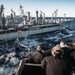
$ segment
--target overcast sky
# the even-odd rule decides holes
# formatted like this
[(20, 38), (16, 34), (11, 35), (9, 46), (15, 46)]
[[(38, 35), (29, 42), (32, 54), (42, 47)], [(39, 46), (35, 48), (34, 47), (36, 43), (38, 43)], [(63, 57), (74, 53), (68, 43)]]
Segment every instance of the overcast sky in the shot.
[(63, 17), (65, 12), (66, 14), (66, 16), (69, 17), (75, 17), (75, 0), (0, 0), (0, 5), (3, 4), (5, 9), (5, 11), (4, 9), (5, 15), (10, 15), (11, 11), (10, 12), (11, 8), (17, 13), (15, 14), (19, 15), (20, 14), (19, 7), (19, 2), (22, 6), (23, 4), (24, 10), (24, 12), (30, 11), (31, 12), (31, 16), (35, 16), (35, 12), (37, 9), (40, 13), (40, 10), (44, 12), (46, 15), (46, 16), (51, 17), (52, 13), (57, 9), (58, 9), (58, 17)]

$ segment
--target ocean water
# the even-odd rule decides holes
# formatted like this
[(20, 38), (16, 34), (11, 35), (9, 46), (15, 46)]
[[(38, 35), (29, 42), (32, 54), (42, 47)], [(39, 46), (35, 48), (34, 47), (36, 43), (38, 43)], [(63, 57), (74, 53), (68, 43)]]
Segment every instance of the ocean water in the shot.
[(25, 37), (21, 39), (20, 40), (21, 43), (29, 47), (30, 49), (30, 51), (26, 50), (28, 49), (20, 48), (20, 53), (19, 57), (14, 56), (16, 55), (15, 52), (14, 43), (15, 45), (15, 40), (7, 41), (0, 42), (0, 75), (10, 75), (15, 72), (17, 71), (17, 65), (21, 59), (25, 58), (26, 56), (31, 55), (32, 52), (36, 50), (37, 45), (40, 44), (42, 45), (44, 50), (47, 50), (58, 44), (59, 44), (60, 41), (63, 40), (67, 43), (72, 43), (72, 40), (75, 40), (75, 18), (73, 21), (68, 23), (64, 23), (64, 27), (57, 31), (53, 33), (49, 34), (49, 33), (41, 35), (38, 35)]

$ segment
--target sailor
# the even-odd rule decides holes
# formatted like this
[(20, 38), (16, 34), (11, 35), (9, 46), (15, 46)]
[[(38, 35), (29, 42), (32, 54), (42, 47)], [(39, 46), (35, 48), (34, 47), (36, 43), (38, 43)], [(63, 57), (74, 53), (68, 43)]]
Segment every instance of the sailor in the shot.
[(52, 49), (51, 54), (52, 52), (52, 56), (45, 57), (41, 62), (41, 64), (42, 68), (46, 69), (46, 75), (66, 75), (67, 72), (65, 71), (67, 71), (66, 64), (64, 60), (61, 56), (62, 52), (61, 51), (61, 47), (60, 46), (56, 46)]
[(69, 58), (71, 51), (68, 47), (66, 43), (63, 41), (60, 42), (60, 47), (62, 48), (63, 54), (62, 56), (65, 58)]
[(68, 71), (68, 75), (70, 73), (72, 68), (70, 59), (71, 51), (71, 50), (68, 46), (68, 45), (63, 41), (60, 42), (60, 46), (62, 49), (62, 53), (63, 51), (62, 56), (67, 64)]
[(44, 50), (43, 52), (42, 47), (43, 46), (39, 45), (38, 44), (37, 49), (35, 52), (33, 52), (31, 56), (32, 58), (35, 63), (41, 63), (41, 61), (43, 58), (43, 54)]
[(71, 67), (74, 67), (75, 63), (74, 58), (74, 51), (75, 49), (73, 48), (73, 44), (68, 44), (68, 48), (71, 50), (70, 57), (70, 62), (71, 60), (70, 64), (71, 62)]

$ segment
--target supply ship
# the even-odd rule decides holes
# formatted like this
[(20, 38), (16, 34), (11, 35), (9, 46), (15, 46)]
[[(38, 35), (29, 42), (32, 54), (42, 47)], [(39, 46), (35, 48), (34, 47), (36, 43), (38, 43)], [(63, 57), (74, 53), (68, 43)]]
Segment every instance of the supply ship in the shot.
[(52, 15), (52, 18), (50, 20), (46, 20), (45, 17), (45, 13), (40, 10), (40, 16), (39, 17), (39, 13), (37, 10), (36, 12), (36, 16), (33, 20), (29, 11), (25, 13), (24, 14), (24, 10), (21, 4), (19, 8), (20, 8), (20, 15), (18, 16), (16, 16), (16, 14), (13, 10), (12, 8), (11, 11), (11, 15), (6, 17), (4, 15), (4, 8), (3, 3), (0, 7), (0, 40), (10, 40), (18, 37), (19, 38), (32, 35), (41, 34), (48, 33), (49, 32), (53, 32), (60, 29), (61, 28), (60, 21), (56, 21), (58, 20), (55, 18), (57, 15), (58, 9), (55, 11), (54, 12)]

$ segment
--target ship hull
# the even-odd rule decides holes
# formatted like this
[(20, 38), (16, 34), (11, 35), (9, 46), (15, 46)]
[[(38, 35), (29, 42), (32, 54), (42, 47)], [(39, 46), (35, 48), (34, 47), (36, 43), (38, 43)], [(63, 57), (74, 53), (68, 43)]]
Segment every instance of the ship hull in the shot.
[(14, 30), (10, 31), (12, 30), (8, 31), (0, 32), (0, 40), (9, 40), (17, 38), (19, 38), (32, 35), (42, 34), (46, 33), (53, 32), (60, 29), (60, 25), (58, 24), (59, 25), (54, 25), (48, 26), (50, 25), (46, 26), (36, 27), (31, 27), (26, 29)]

